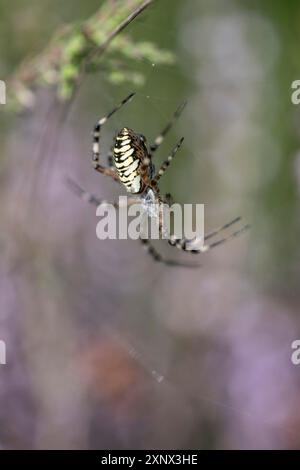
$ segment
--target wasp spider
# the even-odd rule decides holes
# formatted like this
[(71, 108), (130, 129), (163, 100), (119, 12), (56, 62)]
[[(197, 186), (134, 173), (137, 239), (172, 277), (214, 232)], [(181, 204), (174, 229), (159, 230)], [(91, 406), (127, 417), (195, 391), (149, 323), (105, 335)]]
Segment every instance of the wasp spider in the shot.
[[(127, 205), (140, 201), (145, 208), (149, 200), (153, 203), (166, 203), (170, 206), (171, 194), (161, 196), (158, 184), (183, 142), (183, 137), (175, 146), (167, 158), (156, 173), (152, 159), (153, 155), (158, 149), (175, 121), (180, 115), (186, 104), (179, 105), (172, 118), (152, 144), (148, 146), (145, 137), (126, 127), (122, 128), (116, 136), (113, 148), (108, 155), (108, 165), (104, 167), (100, 160), (100, 150), (99, 141), (102, 127), (113, 114), (132, 99), (135, 94), (133, 92), (109, 113), (98, 121), (94, 127), (93, 134), (93, 165), (96, 171), (112, 178), (117, 182), (124, 186), (133, 197), (128, 200)], [(241, 217), (236, 218), (204, 236), (204, 246), (192, 249), (189, 245), (192, 241), (185, 238), (180, 239), (173, 235), (168, 238), (169, 245), (193, 254), (203, 253), (239, 235), (247, 229), (247, 224), (230, 234), (215, 241), (205, 243), (210, 239), (240, 221)], [(166, 259), (153, 247), (149, 240), (140, 238), (144, 247), (154, 260), (170, 265), (194, 267), (198, 265)], [(97, 206), (108, 203), (82, 189), (77, 183), (68, 178), (67, 182), (75, 193), (89, 202)], [(160, 233), (163, 233), (163, 221), (159, 220)], [(114, 203), (115, 208), (119, 208), (118, 203)]]

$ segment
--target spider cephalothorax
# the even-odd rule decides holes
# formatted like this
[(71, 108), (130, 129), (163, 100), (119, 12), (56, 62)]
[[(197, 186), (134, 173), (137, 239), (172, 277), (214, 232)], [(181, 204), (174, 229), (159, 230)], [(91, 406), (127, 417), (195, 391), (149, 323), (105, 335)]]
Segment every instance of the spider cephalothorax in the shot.
[[(173, 118), (165, 127), (152, 144), (148, 147), (144, 135), (136, 133), (126, 126), (116, 135), (113, 150), (108, 156), (108, 166), (104, 166), (100, 161), (100, 148), (99, 144), (101, 128), (111, 116), (133, 97), (133, 92), (109, 113), (98, 121), (94, 127), (93, 136), (93, 164), (96, 171), (111, 177), (116, 181), (124, 185), (128, 192), (136, 196), (128, 199), (128, 206), (134, 203), (139, 199), (147, 214), (153, 217), (153, 208), (155, 204), (164, 202), (169, 205), (172, 199), (171, 194), (161, 197), (158, 185), (160, 179), (167, 169), (183, 141), (182, 137), (156, 173), (152, 160), (152, 156), (160, 146), (175, 121), (181, 113), (186, 103), (180, 105), (174, 114)], [(197, 248), (190, 249), (189, 245), (195, 240), (188, 240), (184, 238), (178, 238), (174, 235), (170, 235), (168, 241), (170, 245), (193, 254), (197, 254), (205, 252), (244, 232), (248, 228), (248, 224), (221, 239), (207, 243)], [(171, 265), (192, 266), (189, 264), (165, 259), (157, 252), (148, 239), (141, 238), (142, 243), (154, 260)], [(85, 191), (73, 181), (69, 180), (73, 190), (79, 195), (90, 202), (98, 206), (107, 203), (90, 194)], [(240, 221), (240, 216), (204, 236), (205, 242)], [(163, 218), (159, 217), (160, 234), (164, 234)], [(114, 207), (119, 209), (119, 204), (115, 202)]]

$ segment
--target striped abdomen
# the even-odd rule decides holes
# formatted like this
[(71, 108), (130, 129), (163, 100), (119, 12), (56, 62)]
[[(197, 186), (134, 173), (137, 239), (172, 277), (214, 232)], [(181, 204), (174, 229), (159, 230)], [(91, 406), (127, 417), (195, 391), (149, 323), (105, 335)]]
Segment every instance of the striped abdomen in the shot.
[(143, 182), (140, 173), (141, 159), (138, 155), (138, 151), (135, 133), (126, 128), (125, 128), (117, 135), (114, 150), (114, 161), (120, 180), (125, 186), (128, 192), (135, 193), (140, 193), (143, 188)]

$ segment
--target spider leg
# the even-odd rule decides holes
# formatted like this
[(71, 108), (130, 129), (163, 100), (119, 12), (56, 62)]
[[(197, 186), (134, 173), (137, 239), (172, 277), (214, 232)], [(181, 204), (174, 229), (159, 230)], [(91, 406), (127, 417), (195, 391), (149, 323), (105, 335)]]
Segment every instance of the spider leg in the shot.
[(114, 168), (113, 159), (113, 152), (111, 149), (107, 156), (107, 161), (109, 169), (110, 168)]
[(93, 153), (92, 160), (95, 170), (101, 173), (111, 177), (118, 182), (119, 179), (116, 170), (113, 168), (107, 168), (100, 164), (100, 147), (99, 145), (101, 128), (112, 115), (117, 111), (126, 103), (131, 100), (135, 93), (131, 93), (119, 104), (110, 112), (105, 116), (103, 117), (95, 124), (93, 132)]
[[(240, 235), (249, 229), (251, 225), (247, 224), (230, 234), (229, 235), (209, 244), (205, 244), (201, 247), (193, 249), (188, 248), (189, 244), (193, 242), (193, 240), (189, 240), (185, 238), (180, 239), (175, 236), (171, 236), (168, 242), (171, 246), (174, 246), (179, 249), (193, 254), (197, 254), (206, 252)], [(214, 231), (207, 235), (203, 238), (206, 240), (211, 237), (228, 227), (232, 225), (241, 218), (237, 218), (232, 221), (219, 229)]]
[[(113, 144), (110, 149), (107, 156), (107, 164), (109, 168), (115, 168), (114, 162), (114, 142)], [(113, 143), (114, 141), (115, 142), (117, 135), (117, 131), (114, 136)]]
[(168, 205), (169, 206), (171, 206), (172, 205), (174, 201), (173, 197), (170, 193), (166, 193), (164, 197), (162, 198), (162, 202)]
[(112, 205), (117, 209), (129, 206), (136, 202), (136, 199), (127, 199), (127, 203), (126, 206), (120, 205), (119, 202), (113, 201), (115, 202), (109, 202), (103, 199), (99, 199), (98, 197), (93, 194), (88, 192), (82, 188), (79, 184), (69, 177), (66, 177), (65, 180), (66, 185), (68, 186), (70, 190), (80, 198), (85, 201), (92, 204), (97, 207), (101, 206)]
[(202, 265), (192, 263), (184, 262), (168, 259), (162, 256), (154, 247), (149, 240), (150, 239), (144, 239), (140, 238), (141, 244), (142, 242), (143, 247), (146, 251), (152, 258), (156, 262), (164, 264), (168, 266), (177, 267), (198, 268)]
[(183, 102), (177, 109), (174, 114), (172, 118), (162, 131), (156, 138), (154, 142), (150, 147), (151, 152), (155, 152), (159, 147), (162, 143), (166, 135), (172, 127), (174, 123), (179, 117), (183, 110), (186, 105), (186, 102)]
[(150, 175), (149, 168), (152, 163), (151, 160), (151, 154), (146, 154), (148, 155), (143, 156), (140, 168), (140, 171), (143, 182), (146, 187), (151, 188), (154, 190), (157, 195), (159, 195), (159, 189), (157, 184), (152, 178)]
[(241, 216), (239, 216), (237, 217), (229, 222), (228, 222), (222, 226), (221, 226), (205, 235), (204, 238), (205, 241), (230, 227), (235, 224), (241, 220)]
[[(69, 177), (65, 177), (65, 182), (72, 192), (85, 201), (94, 205), (97, 207), (110, 204), (107, 201), (100, 199), (96, 196), (84, 190), (79, 184)], [(158, 262), (171, 266), (178, 266), (192, 268), (199, 267), (199, 265), (170, 260), (166, 259), (160, 255), (157, 251), (151, 244), (148, 239), (144, 239), (140, 238), (140, 240), (146, 250), (153, 259)], [(132, 198), (133, 199), (128, 199), (127, 204), (128, 206), (136, 203), (136, 199)], [(117, 209), (121, 207), (118, 202), (112, 202), (113, 206)]]
[[(159, 253), (148, 238), (141, 238), (140, 236), (140, 240), (143, 246), (147, 253), (151, 256), (154, 261), (164, 264), (168, 266), (179, 267), (193, 268), (197, 268), (201, 266), (200, 264), (191, 263), (184, 261), (174, 260), (166, 258)], [(159, 232), (161, 236), (164, 230), (162, 213), (160, 211), (159, 216)], [(169, 193), (166, 197), (172, 197)]]
[[(109, 204), (106, 200), (100, 199), (96, 196), (95, 195), (84, 190), (79, 184), (69, 177), (65, 177), (65, 182), (66, 184), (73, 193), (83, 200), (96, 206)], [(115, 203), (111, 203), (115, 206), (113, 207), (117, 207), (119, 206)]]
[(175, 155), (181, 146), (184, 139), (183, 136), (174, 148), (172, 151), (165, 161), (162, 164), (160, 168), (155, 176), (152, 181), (152, 185), (153, 184), (156, 186), (158, 182), (165, 172), (173, 159)]

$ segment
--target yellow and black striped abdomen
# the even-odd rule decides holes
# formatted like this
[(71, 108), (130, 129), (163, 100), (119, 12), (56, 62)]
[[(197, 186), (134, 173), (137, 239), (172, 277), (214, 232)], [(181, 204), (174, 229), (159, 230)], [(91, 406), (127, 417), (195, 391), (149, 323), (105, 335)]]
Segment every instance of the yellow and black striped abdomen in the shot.
[(138, 157), (136, 145), (134, 145), (135, 138), (135, 134), (127, 128), (125, 128), (117, 135), (114, 150), (114, 161), (120, 180), (125, 186), (128, 192), (137, 194), (141, 192), (143, 185), (142, 179), (140, 173), (141, 159)]

